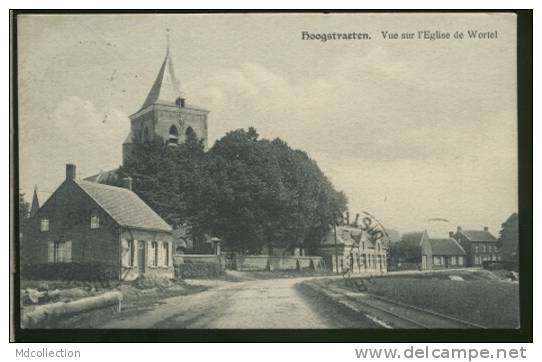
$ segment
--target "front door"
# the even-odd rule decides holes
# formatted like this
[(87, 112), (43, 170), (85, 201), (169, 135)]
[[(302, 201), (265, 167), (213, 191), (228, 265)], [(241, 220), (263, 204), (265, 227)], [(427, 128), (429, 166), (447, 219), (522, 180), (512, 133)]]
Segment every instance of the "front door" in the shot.
[(423, 270), (427, 270), (427, 257), (426, 255), (422, 255), (422, 268)]
[(145, 271), (145, 241), (138, 241), (138, 266), (139, 274), (143, 274)]

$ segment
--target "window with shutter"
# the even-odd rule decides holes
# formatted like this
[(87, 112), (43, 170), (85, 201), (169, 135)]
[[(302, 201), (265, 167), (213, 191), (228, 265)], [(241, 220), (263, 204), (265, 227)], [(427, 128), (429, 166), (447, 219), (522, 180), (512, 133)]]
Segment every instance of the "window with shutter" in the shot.
[(164, 242), (163, 245), (163, 265), (167, 267), (168, 265), (169, 267), (169, 246), (170, 244), (166, 242)]
[(148, 266), (153, 266), (154, 264), (154, 256), (153, 243), (151, 243), (147, 242), (148, 253), (147, 254)]
[(159, 258), (159, 254), (158, 256), (159, 251), (158, 244), (157, 242), (153, 242), (152, 245), (153, 245), (154, 261), (153, 266), (158, 266)]
[(50, 242), (49, 245), (48, 258), (49, 262), (62, 263), (67, 263), (72, 261), (72, 243), (73, 242), (69, 241)]
[(122, 267), (126, 267), (130, 266), (130, 241), (125, 239), (121, 239), (121, 257)]
[(135, 265), (135, 259), (136, 251), (135, 253), (136, 247), (136, 241), (134, 240), (130, 240), (129, 243), (129, 266), (132, 267)]

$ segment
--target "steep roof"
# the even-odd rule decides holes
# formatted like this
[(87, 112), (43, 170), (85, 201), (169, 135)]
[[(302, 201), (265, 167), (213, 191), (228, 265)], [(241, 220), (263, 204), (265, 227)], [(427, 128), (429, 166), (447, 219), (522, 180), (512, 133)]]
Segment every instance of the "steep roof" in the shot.
[(479, 241), (492, 242), (496, 242), (497, 240), (492, 234), (487, 231), (481, 230), (464, 230), (460, 232), (471, 241)]
[(84, 181), (89, 181), (104, 184), (110, 184), (118, 182), (119, 176), (119, 168), (107, 171), (99, 170), (101, 171), (97, 174), (84, 178)]
[(164, 231), (171, 231), (172, 229), (164, 220), (133, 192), (127, 189), (101, 184), (94, 182), (82, 180), (74, 180), (75, 183), (87, 194), (121, 226)]
[(159, 104), (174, 105), (177, 98), (181, 96), (180, 83), (176, 77), (173, 66), (172, 59), (168, 50), (161, 67), (155, 80), (147, 96), (141, 109), (145, 108), (153, 104)]
[[(361, 229), (353, 227), (340, 225), (336, 227), (337, 237), (337, 244), (340, 245), (350, 246), (359, 241), (364, 241), (370, 243), (367, 245), (373, 246), (373, 244), (365, 231), (362, 231)], [(322, 245), (334, 245), (335, 241), (334, 231), (332, 229), (324, 238), (322, 241)]]
[(466, 255), (465, 251), (455, 239), (451, 238), (445, 239), (429, 239), (429, 243), (430, 243), (433, 255)]
[(502, 225), (503, 226), (509, 223), (517, 223), (518, 221), (518, 214), (514, 212), (515, 213), (512, 213)]

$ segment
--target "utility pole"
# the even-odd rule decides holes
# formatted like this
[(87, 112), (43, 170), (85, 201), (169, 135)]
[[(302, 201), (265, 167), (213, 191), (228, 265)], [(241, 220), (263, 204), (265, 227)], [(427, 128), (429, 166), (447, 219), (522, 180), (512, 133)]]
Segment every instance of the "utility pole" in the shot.
[(338, 255), (337, 238), (336, 225), (337, 221), (335, 220), (333, 220), (334, 238), (335, 257), (335, 263), (336, 267), (335, 268), (337, 273), (339, 273), (339, 270), (338, 265), (339, 267), (338, 259)]

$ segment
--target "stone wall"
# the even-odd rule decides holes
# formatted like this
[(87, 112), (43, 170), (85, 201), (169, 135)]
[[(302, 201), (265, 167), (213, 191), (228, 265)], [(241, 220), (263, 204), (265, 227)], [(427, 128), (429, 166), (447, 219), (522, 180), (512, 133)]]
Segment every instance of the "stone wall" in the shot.
[(283, 256), (281, 257), (265, 255), (235, 255), (233, 262), (233, 267), (237, 270), (243, 271), (244, 270), (300, 270), (304, 269), (319, 270), (324, 270), (324, 262), (322, 258), (317, 256)]

